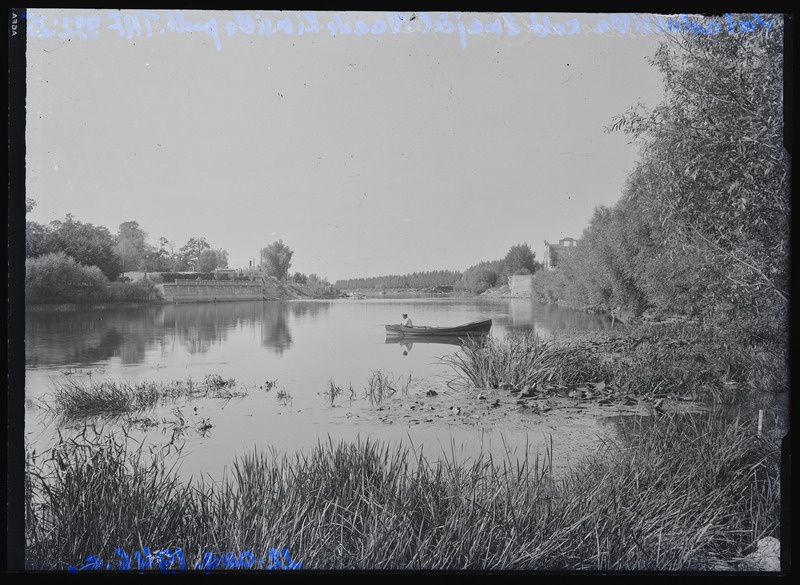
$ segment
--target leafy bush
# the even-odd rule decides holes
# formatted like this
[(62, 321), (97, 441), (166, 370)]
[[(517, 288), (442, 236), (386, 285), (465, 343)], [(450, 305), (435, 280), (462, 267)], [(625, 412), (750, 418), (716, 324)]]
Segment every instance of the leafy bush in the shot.
[(109, 302), (147, 302), (157, 300), (161, 298), (160, 292), (155, 283), (148, 280), (129, 283), (111, 283), (104, 288), (104, 298), (97, 300), (103, 300)]
[(87, 294), (101, 292), (108, 281), (106, 277), (97, 266), (83, 266), (62, 251), (43, 255), (36, 258), (30, 258), (26, 260), (26, 273), (25, 284), (27, 298), (31, 301), (45, 301), (51, 299), (58, 299), (62, 300), (79, 299)]
[(455, 290), (466, 291), (479, 294), (499, 284), (504, 284), (504, 282), (499, 282), (499, 277), (504, 272), (503, 260), (498, 260), (494, 261), (485, 261), (471, 267), (464, 272), (460, 281), (454, 286)]

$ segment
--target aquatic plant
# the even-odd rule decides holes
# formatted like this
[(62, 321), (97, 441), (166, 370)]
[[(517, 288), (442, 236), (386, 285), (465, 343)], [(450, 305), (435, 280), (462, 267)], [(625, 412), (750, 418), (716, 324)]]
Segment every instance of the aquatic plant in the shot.
[(412, 379), (411, 374), (407, 379), (400, 377), (396, 378), (389, 373), (379, 370), (374, 370), (367, 382), (364, 392), (364, 397), (368, 399), (371, 404), (377, 404), (388, 398), (394, 396), (398, 391), (403, 395), (407, 395)]
[(465, 339), (460, 351), (442, 358), (443, 363), (450, 366), (457, 376), (448, 385), (464, 388), (469, 387), (485, 389), (510, 388), (520, 389), (538, 383), (568, 384), (590, 380), (603, 380), (609, 376), (609, 368), (585, 347), (578, 343), (558, 343), (554, 340), (545, 340), (534, 331), (526, 331), (521, 333), (513, 333), (505, 338), (489, 337), (479, 340)]
[(218, 376), (209, 375), (201, 385), (194, 384), (190, 377), (187, 381), (155, 382), (132, 382), (109, 380), (91, 380), (83, 381), (70, 377), (55, 380), (51, 399), (42, 401), (44, 408), (67, 419), (91, 416), (109, 416), (114, 417), (146, 410), (165, 402), (187, 398), (208, 397), (225, 400), (245, 396), (248, 390), (237, 387), (234, 379), (224, 380)]
[(210, 389), (218, 390), (226, 388), (230, 388), (236, 385), (235, 379), (226, 379), (222, 378), (219, 374), (207, 374), (204, 379), (204, 384)]
[(259, 387), (264, 391), (268, 392), (274, 388), (277, 384), (277, 380), (267, 380)]
[[(332, 378), (329, 382), (327, 387), (324, 391), (320, 392), (330, 403), (331, 407), (335, 406), (335, 399), (345, 392), (344, 388), (335, 384)], [(348, 389), (349, 397), (351, 401), (357, 396), (351, 382)]]
[(293, 398), (291, 394), (285, 389), (281, 389), (276, 392), (276, 397), (281, 404), (286, 405), (291, 402)]

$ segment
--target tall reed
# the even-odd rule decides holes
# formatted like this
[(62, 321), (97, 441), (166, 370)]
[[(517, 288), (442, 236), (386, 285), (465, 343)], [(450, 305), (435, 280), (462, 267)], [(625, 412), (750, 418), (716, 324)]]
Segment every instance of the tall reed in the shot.
[(407, 395), (412, 379), (410, 375), (407, 379), (400, 377), (396, 378), (389, 373), (379, 370), (375, 370), (371, 375), (364, 390), (364, 396), (369, 400), (371, 404), (377, 404), (399, 392), (403, 395)]
[(243, 388), (237, 389), (235, 379), (223, 379), (218, 374), (207, 375), (202, 383), (193, 383), (191, 379), (166, 382), (131, 382), (111, 380), (94, 380), (82, 381), (71, 377), (55, 380), (51, 401), (43, 401), (44, 408), (66, 418), (103, 415), (114, 416), (150, 409), (163, 402), (185, 398), (212, 397), (225, 400), (243, 396), (248, 392)]
[(528, 331), (521, 333), (514, 333), (505, 338), (466, 339), (460, 351), (442, 358), (444, 363), (450, 366), (457, 376), (450, 384), (455, 386), (494, 389), (505, 387), (520, 388), (542, 382), (565, 384), (579, 382), (601, 380), (609, 375), (608, 368), (595, 356), (579, 343), (558, 343), (554, 340), (545, 340), (535, 332)]
[(198, 481), (181, 484), (164, 457), (128, 450), (120, 438), (87, 432), (82, 440), (66, 443), (30, 462), (28, 499), (28, 568), (62, 570), (91, 554), (112, 560), (116, 547), (129, 550), (181, 547), (191, 568), (202, 561), (205, 552), (238, 554), (246, 549), (262, 557), (270, 547), (285, 548), (308, 569), (590, 570), (704, 570), (722, 565), (734, 569), (758, 538), (779, 535), (779, 454), (773, 445), (757, 436), (753, 425), (715, 415), (673, 416), (654, 417), (648, 425), (638, 422), (564, 476), (556, 479), (549, 471), (549, 457), (495, 460), (486, 454), (462, 461), (453, 456), (426, 457), (420, 449), (391, 446), (367, 439), (350, 442), (322, 442), (309, 452), (289, 455), (257, 450), (234, 461), (232, 475), (220, 483)]

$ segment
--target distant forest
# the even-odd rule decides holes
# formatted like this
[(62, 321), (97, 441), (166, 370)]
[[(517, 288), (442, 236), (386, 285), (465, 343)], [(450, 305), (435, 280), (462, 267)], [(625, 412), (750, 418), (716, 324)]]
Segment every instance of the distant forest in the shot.
[(457, 271), (443, 270), (419, 272), (405, 275), (393, 275), (342, 280), (336, 281), (335, 287), (339, 289), (403, 289), (407, 288), (420, 289), (442, 286), (454, 286), (462, 278), (462, 273)]
[(407, 275), (395, 275), (358, 279), (340, 280), (335, 283), (335, 287), (339, 289), (424, 289), (440, 286), (453, 286), (455, 291), (479, 294), (493, 287), (501, 286), (507, 283), (509, 276), (517, 274), (534, 274), (543, 267), (536, 260), (535, 254), (526, 242), (512, 246), (504, 258), (492, 261), (482, 261), (472, 266), (463, 272), (446, 270), (426, 272), (417, 272)]

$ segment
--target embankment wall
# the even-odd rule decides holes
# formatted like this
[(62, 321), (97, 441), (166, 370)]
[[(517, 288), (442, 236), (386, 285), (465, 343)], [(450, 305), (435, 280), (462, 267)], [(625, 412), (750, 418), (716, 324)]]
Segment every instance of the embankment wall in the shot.
[(169, 302), (231, 301), (239, 300), (277, 300), (283, 297), (277, 287), (257, 281), (252, 282), (244, 281), (215, 281), (180, 281), (161, 285), (164, 299)]
[(533, 275), (512, 275), (509, 280), (510, 296), (515, 297), (531, 297), (533, 288)]

